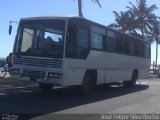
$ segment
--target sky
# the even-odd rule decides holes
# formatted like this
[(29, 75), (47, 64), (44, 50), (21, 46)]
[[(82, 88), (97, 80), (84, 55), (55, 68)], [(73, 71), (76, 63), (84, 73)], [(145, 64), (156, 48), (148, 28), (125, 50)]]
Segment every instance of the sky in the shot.
[[(4, 58), (12, 51), (18, 24), (12, 24), (13, 26), (12, 35), (9, 35), (8, 32), (9, 25), (9, 21), (18, 21), (22, 18), (37, 16), (44, 16), (65, 15), (74, 15), (78, 16), (78, 8), (77, 1), (79, 0), (1, 0), (0, 11), (1, 18), (0, 21), (0, 58), (2, 57)], [(136, 0), (99, 0), (102, 6), (102, 8), (98, 7), (98, 5), (90, 1), (92, 0), (83, 0), (83, 13), (84, 17), (88, 19), (104, 25), (108, 25), (114, 22), (115, 17), (114, 16), (113, 11), (118, 11), (116, 12), (124, 11), (126, 10), (126, 6), (129, 6), (129, 1), (133, 2), (131, 3), (136, 3)], [(156, 4), (159, 9), (155, 11), (156, 16), (160, 16), (160, 4), (159, 0), (147, 0), (147, 5), (149, 6), (153, 4)], [(151, 55), (151, 61), (155, 61), (155, 44), (152, 44)], [(158, 63), (160, 64), (160, 59), (158, 59)], [(159, 50), (159, 56), (160, 54), (160, 48)]]

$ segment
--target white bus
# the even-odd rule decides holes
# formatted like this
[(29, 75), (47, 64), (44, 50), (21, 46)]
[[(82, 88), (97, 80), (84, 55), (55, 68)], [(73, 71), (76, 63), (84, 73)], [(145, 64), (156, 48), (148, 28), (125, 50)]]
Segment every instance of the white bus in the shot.
[(27, 18), (21, 19), (19, 25), (15, 41), (13, 52), (13, 67), (11, 71), (11, 77), (22, 80), (34, 81), (38, 83), (42, 89), (51, 89), (54, 85), (58, 85), (63, 87), (76, 85), (81, 86), (83, 93), (89, 93), (96, 85), (109, 83), (123, 81), (125, 86), (133, 86), (138, 78), (146, 78), (149, 76), (150, 64), (151, 63), (150, 58), (150, 43), (140, 39), (117, 31), (105, 26), (96, 23), (81, 17), (35, 17), (31, 18)]

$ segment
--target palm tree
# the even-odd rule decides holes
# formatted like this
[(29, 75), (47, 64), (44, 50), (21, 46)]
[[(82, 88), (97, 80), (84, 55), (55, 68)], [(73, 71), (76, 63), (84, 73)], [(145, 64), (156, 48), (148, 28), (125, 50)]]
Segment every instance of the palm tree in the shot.
[(78, 6), (79, 16), (83, 17), (82, 10), (82, 0), (78, 0)]
[(118, 30), (124, 32), (135, 33), (136, 31), (135, 32), (133, 24), (134, 20), (134, 17), (130, 11), (126, 11), (126, 12), (121, 11), (120, 14), (118, 12), (114, 11), (113, 12), (115, 16), (115, 22), (117, 22), (110, 25), (110, 26), (117, 29)]
[(160, 22), (158, 19), (157, 21), (158, 17), (153, 24), (152, 31), (151, 29), (153, 38), (156, 42), (156, 61), (155, 66), (157, 67), (158, 51), (158, 46), (160, 43)]
[[(82, 0), (78, 0), (78, 6), (79, 16), (83, 17), (82, 10)], [(98, 4), (99, 6), (100, 8), (101, 6), (101, 5), (99, 1), (100, 0), (92, 0), (92, 2), (94, 2)]]
[(135, 26), (138, 31), (139, 29), (141, 33), (143, 37), (143, 38), (149, 34), (151, 32), (149, 31), (152, 27), (152, 25), (155, 19), (155, 14), (153, 13), (155, 9), (156, 10), (157, 9), (156, 5), (152, 5), (148, 7), (146, 3), (146, 0), (136, 0), (136, 5), (135, 5), (131, 2), (129, 2), (131, 6), (132, 7), (128, 6), (127, 7), (132, 13), (135, 17)]

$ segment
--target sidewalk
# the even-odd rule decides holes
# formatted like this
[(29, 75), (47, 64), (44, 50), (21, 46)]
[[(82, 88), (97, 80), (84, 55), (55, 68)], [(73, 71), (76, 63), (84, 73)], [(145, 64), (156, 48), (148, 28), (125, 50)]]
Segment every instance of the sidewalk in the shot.
[(32, 87), (36, 87), (37, 85), (37, 83), (35, 83), (28, 81), (15, 80), (10, 78), (8, 75), (7, 77), (6, 77), (2, 79), (0, 79), (0, 90), (13, 89), (18, 89)]

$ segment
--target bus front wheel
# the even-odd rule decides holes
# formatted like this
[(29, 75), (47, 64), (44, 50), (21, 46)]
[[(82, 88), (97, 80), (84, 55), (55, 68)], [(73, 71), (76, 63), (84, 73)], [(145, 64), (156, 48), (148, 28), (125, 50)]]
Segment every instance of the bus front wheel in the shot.
[(44, 91), (48, 91), (52, 89), (53, 88), (53, 84), (40, 83), (39, 84), (40, 88)]

